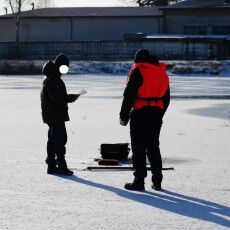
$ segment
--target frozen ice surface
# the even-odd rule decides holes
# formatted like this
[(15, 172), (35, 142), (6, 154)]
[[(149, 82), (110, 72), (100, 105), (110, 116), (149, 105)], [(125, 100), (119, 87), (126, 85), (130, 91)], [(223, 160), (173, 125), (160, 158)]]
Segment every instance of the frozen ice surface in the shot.
[[(75, 177), (61, 177), (47, 175), (45, 162), (46, 152), (47, 127), (41, 122), (39, 94), (42, 80), (40, 76), (9, 76), (0, 76), (0, 103), (1, 107), (0, 132), (0, 165), (1, 171), (0, 182), (0, 229), (32, 229), (67, 230), (71, 229), (84, 230), (96, 229), (101, 230), (121, 230), (190, 229), (229, 229), (230, 225), (229, 193), (230, 189), (229, 183), (230, 149), (229, 135), (230, 131), (230, 100), (196, 99), (173, 99), (164, 120), (161, 136), (161, 150), (165, 167), (174, 167), (175, 171), (164, 171), (163, 192), (156, 192), (150, 189), (150, 172), (146, 180), (146, 192), (130, 192), (123, 189), (124, 183), (131, 181), (133, 177), (131, 172), (99, 172), (75, 171)], [(93, 158), (99, 157), (99, 147), (101, 143), (130, 142), (128, 127), (120, 127), (119, 122), (119, 112), (122, 99), (122, 94), (126, 80), (124, 76), (65, 76), (69, 93), (80, 92), (81, 89), (86, 89), (88, 93), (80, 98), (76, 103), (69, 105), (69, 110), (71, 121), (66, 124), (69, 138), (67, 146), (67, 160), (70, 167), (84, 168), (89, 164), (93, 164)], [(230, 78), (199, 78), (171, 77), (172, 95), (230, 95)]]

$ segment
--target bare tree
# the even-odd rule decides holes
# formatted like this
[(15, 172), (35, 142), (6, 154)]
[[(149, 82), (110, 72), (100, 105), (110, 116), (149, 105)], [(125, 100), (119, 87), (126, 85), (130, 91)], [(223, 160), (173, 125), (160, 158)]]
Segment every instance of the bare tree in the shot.
[(19, 55), (19, 42), (20, 26), (20, 18), (23, 5), (26, 4), (27, 0), (5, 0), (6, 5), (10, 8), (15, 17), (16, 29), (16, 54)]
[(6, 6), (10, 8), (13, 15), (14, 15), (16, 27), (16, 55), (19, 56), (19, 50), (20, 32), (20, 25), (21, 13), (23, 9), (28, 9), (29, 6), (32, 5), (36, 7), (37, 8), (44, 8), (53, 6), (53, 1), (51, 0), (2, 0), (5, 2)]
[(126, 4), (127, 5), (131, 5), (132, 3), (136, 3), (138, 5), (142, 7), (145, 6), (162, 6), (171, 4), (176, 3), (183, 1), (184, 0), (125, 0)]
[(54, 7), (54, 0), (38, 0), (36, 1), (35, 2), (35, 7), (38, 8), (45, 8)]
[(33, 2), (33, 0), (3, 0), (3, 1), (6, 5), (6, 6), (10, 8), (12, 13), (14, 14), (21, 13), (22, 9), (26, 8), (25, 7)]
[(122, 2), (124, 6), (137, 6), (138, 4), (137, 5), (137, 0), (120, 0), (120, 2)]
[(2, 0), (2, 1), (0, 0), (0, 2), (2, 2), (4, 3), (6, 7), (10, 8), (11, 12), (14, 14), (15, 14), (24, 10), (32, 9), (30, 5), (34, 4), (35, 6), (35, 8), (43, 8), (54, 7), (55, 3), (54, 4), (54, 0)]

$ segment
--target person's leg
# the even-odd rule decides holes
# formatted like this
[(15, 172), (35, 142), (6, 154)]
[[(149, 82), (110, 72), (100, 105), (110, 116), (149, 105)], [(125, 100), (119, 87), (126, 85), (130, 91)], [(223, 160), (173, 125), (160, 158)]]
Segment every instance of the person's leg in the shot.
[(56, 155), (55, 152), (55, 146), (54, 139), (52, 133), (52, 126), (49, 125), (48, 135), (47, 148), (47, 155), (46, 162), (48, 166), (47, 171), (48, 174), (52, 174), (57, 173), (56, 161), (55, 156)]
[(137, 119), (133, 118), (131, 118), (130, 123), (130, 127), (131, 145), (133, 156), (132, 154), (132, 159), (134, 171), (134, 181), (131, 183), (127, 183), (125, 186), (126, 189), (131, 190), (144, 190), (144, 180), (147, 175), (146, 162), (146, 146), (145, 129), (141, 123), (141, 121)]
[(132, 174), (136, 177), (134, 178), (142, 179), (142, 180), (147, 176), (146, 161), (146, 155), (145, 130), (140, 126), (133, 126), (135, 127), (131, 127), (130, 131), (131, 139), (132, 156), (132, 160), (134, 169), (134, 173)]
[(155, 121), (154, 124), (150, 126), (148, 130), (147, 149), (147, 155), (151, 166), (152, 178), (153, 185), (156, 190), (160, 190), (161, 188), (161, 183), (163, 178), (162, 171), (162, 160), (159, 145), (159, 138), (162, 124), (162, 120), (160, 119), (156, 119), (156, 123)]
[(48, 163), (49, 161), (53, 161), (51, 162), (55, 161), (55, 146), (54, 141), (52, 135), (52, 126), (49, 126), (48, 133), (47, 149), (47, 157), (46, 162)]
[(63, 123), (58, 123), (53, 126), (53, 135), (55, 146), (55, 151), (57, 155), (57, 162), (59, 173), (67, 175), (73, 175), (73, 172), (68, 169), (65, 158), (66, 151), (66, 147), (65, 146), (67, 142), (67, 134), (66, 129), (64, 121)]

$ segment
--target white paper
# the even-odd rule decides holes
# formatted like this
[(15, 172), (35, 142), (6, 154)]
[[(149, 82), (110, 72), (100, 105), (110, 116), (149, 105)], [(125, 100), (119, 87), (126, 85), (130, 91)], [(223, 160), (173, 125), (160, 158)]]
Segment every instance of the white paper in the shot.
[(87, 91), (83, 89), (84, 90), (80, 90), (82, 91), (78, 94), (83, 95), (87, 93)]

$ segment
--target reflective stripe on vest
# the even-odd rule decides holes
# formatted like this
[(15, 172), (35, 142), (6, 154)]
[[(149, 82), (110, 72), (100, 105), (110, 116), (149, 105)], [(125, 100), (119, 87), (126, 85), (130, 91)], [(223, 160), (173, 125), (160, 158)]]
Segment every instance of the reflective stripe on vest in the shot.
[(142, 85), (138, 90), (138, 92), (137, 99), (135, 100), (133, 108), (136, 109), (140, 109), (144, 107), (145, 106), (155, 106), (161, 108), (159, 109), (164, 109), (164, 104), (162, 98), (164, 96), (168, 89), (169, 85), (169, 80), (168, 76), (166, 72), (166, 65), (162, 63), (158, 65), (155, 65), (147, 63), (139, 63), (134, 65), (135, 69), (137, 67), (141, 74), (143, 79), (143, 83)]

